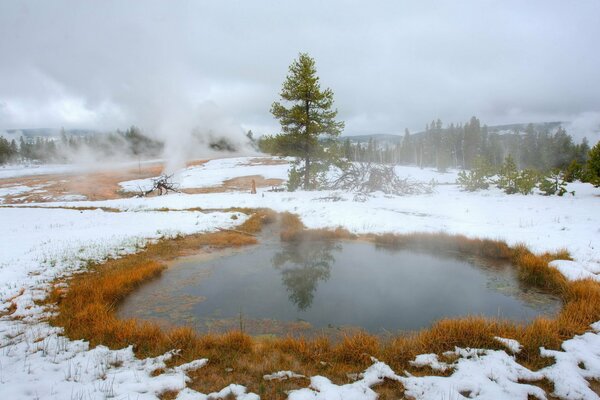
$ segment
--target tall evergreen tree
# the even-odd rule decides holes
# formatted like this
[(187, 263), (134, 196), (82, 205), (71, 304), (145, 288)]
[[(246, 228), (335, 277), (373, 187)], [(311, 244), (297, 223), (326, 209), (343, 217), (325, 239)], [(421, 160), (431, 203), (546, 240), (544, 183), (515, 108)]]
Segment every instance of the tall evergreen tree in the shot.
[(284, 154), (298, 157), (302, 159), (305, 164), (300, 169), (296, 170), (302, 179), (304, 189), (308, 190), (315, 186), (311, 179), (311, 175), (322, 167), (321, 163), (328, 155), (319, 139), (320, 137), (335, 138), (340, 135), (345, 123), (335, 120), (338, 111), (333, 108), (333, 91), (329, 88), (322, 90), (319, 83), (319, 79), (316, 73), (315, 60), (305, 53), (301, 53), (297, 59), (289, 66), (289, 74), (283, 84), (280, 96), (289, 106), (276, 102), (272, 103), (271, 112), (280, 123), (283, 132), (275, 137), (276, 142)]
[(402, 163), (413, 164), (415, 161), (413, 145), (410, 133), (406, 127), (402, 141), (400, 159)]
[(463, 143), (464, 161), (463, 168), (471, 168), (475, 159), (480, 152), (481, 132), (481, 127), (479, 119), (473, 116), (470, 120), (469, 123), (465, 125), (464, 130), (464, 139)]

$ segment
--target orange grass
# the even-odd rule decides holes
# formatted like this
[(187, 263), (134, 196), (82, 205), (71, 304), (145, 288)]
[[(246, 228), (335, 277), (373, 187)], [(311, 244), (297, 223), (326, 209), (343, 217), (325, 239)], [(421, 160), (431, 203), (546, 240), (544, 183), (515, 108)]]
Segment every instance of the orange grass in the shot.
[(319, 240), (351, 239), (357, 237), (346, 229), (339, 227), (333, 230), (325, 229), (307, 229), (298, 216), (288, 212), (281, 213), (279, 218), (281, 226), (280, 239), (283, 241)]
[(261, 209), (255, 211), (238, 229), (245, 232), (250, 233), (256, 233), (261, 231), (263, 224), (271, 223), (274, 222), (278, 215), (273, 211), (269, 209)]
[[(228, 231), (161, 241), (150, 245), (142, 252), (90, 266), (89, 272), (71, 277), (67, 291), (58, 288), (50, 294), (47, 303), (56, 305), (58, 312), (51, 322), (62, 327), (69, 338), (89, 340), (92, 345), (103, 344), (115, 349), (132, 344), (139, 356), (154, 356), (175, 348), (182, 350), (173, 363), (180, 363), (203, 357), (211, 359), (208, 365), (192, 374), (191, 387), (206, 392), (218, 390), (233, 382), (245, 385), (264, 399), (286, 398), (285, 390), (307, 386), (308, 380), (264, 382), (262, 375), (276, 371), (289, 369), (310, 376), (318, 374), (325, 375), (337, 383), (348, 383), (347, 373), (361, 371), (371, 363), (370, 357), (374, 356), (387, 363), (397, 371), (408, 370), (415, 374), (438, 373), (427, 369), (417, 369), (408, 364), (416, 355), (426, 353), (442, 353), (455, 347), (504, 348), (493, 337), (498, 336), (516, 339), (523, 345), (523, 351), (517, 355), (517, 360), (529, 368), (538, 369), (553, 361), (539, 356), (539, 347), (558, 349), (562, 341), (589, 329), (590, 324), (600, 319), (600, 284), (593, 281), (568, 282), (559, 272), (547, 265), (550, 260), (569, 257), (565, 251), (535, 255), (524, 246), (511, 247), (500, 241), (472, 239), (459, 235), (433, 234), (385, 235), (366, 237), (379, 245), (449, 251), (509, 261), (518, 268), (520, 279), (526, 284), (535, 285), (561, 297), (564, 304), (556, 318), (538, 318), (527, 325), (495, 319), (472, 317), (438, 320), (430, 328), (385, 339), (362, 332), (345, 336), (336, 343), (325, 337), (254, 339), (241, 332), (199, 335), (190, 328), (161, 329), (157, 324), (116, 318), (115, 309), (121, 300), (142, 283), (159, 275), (165, 268), (164, 262), (196, 251), (206, 245), (224, 247), (256, 243), (256, 239), (246, 234)], [(282, 240), (352, 237), (347, 231), (308, 231), (296, 215), (285, 213), (279, 215)], [(237, 229), (242, 232), (258, 232), (264, 223), (272, 221), (277, 215), (271, 211), (259, 210)], [(393, 398), (402, 394), (401, 384), (387, 383), (380, 388), (384, 397)]]

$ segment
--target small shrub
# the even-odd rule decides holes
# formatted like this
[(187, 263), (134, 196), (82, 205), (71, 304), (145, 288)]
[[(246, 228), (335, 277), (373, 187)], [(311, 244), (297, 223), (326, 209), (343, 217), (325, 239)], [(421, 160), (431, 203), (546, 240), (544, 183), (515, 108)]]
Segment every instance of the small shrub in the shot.
[(547, 196), (556, 194), (560, 196), (567, 192), (566, 187), (566, 182), (560, 178), (562, 178), (560, 172), (557, 170), (552, 170), (541, 179), (538, 187), (542, 194)]
[(494, 169), (487, 160), (479, 156), (474, 162), (474, 167), (468, 171), (461, 171), (458, 176), (457, 182), (464, 190), (469, 191), (484, 190), (489, 188), (490, 183), (490, 179), (495, 173)]
[(600, 141), (589, 151), (588, 160), (586, 165), (586, 169), (587, 181), (591, 183), (596, 187), (600, 187)]
[(296, 166), (293, 166), (289, 171), (288, 175), (287, 186), (288, 191), (292, 192), (295, 191), (302, 186), (303, 182), (302, 180), (303, 176), (302, 173), (298, 170)]
[(539, 178), (538, 173), (534, 170), (529, 169), (525, 169), (518, 172), (515, 179), (516, 192), (521, 194), (528, 195), (532, 193), (533, 189), (537, 186)]
[(458, 175), (457, 182), (462, 188), (463, 190), (470, 191), (484, 190), (489, 188), (489, 183), (486, 177), (481, 175), (476, 171), (472, 170), (470, 171), (460, 171)]
[(578, 163), (578, 161), (574, 159), (569, 165), (566, 170), (564, 174), (564, 181), (569, 182), (573, 182), (577, 180), (582, 180), (583, 178), (583, 171), (584, 169), (582, 165)]
[(513, 158), (509, 154), (505, 160), (499, 171), (499, 176), (496, 182), (497, 187), (501, 189), (508, 194), (512, 194), (517, 193), (517, 186), (516, 181), (518, 173), (516, 165)]
[(501, 189), (508, 194), (514, 194), (518, 193), (526, 195), (531, 194), (538, 182), (539, 178), (539, 174), (535, 171), (530, 169), (518, 170), (512, 157), (509, 154), (506, 158), (500, 170), (498, 178), (496, 182), (497, 187)]

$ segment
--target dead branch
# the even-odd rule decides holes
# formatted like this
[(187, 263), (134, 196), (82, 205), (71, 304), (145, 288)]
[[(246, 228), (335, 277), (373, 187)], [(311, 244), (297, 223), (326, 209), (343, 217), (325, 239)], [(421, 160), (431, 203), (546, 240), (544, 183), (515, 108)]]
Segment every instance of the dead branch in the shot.
[(413, 181), (408, 178), (402, 178), (397, 175), (393, 166), (389, 166), (369, 163), (352, 163), (349, 167), (341, 171), (329, 184), (329, 188), (361, 193), (371, 193), (376, 191), (380, 191), (386, 194), (403, 195), (411, 195), (432, 193), (433, 189), (432, 185), (416, 181)]
[(169, 175), (162, 175), (158, 177), (152, 179), (152, 185), (150, 189), (144, 190), (138, 187), (138, 193), (137, 197), (145, 197), (156, 191), (159, 196), (164, 194), (168, 194), (170, 192), (181, 193), (178, 189), (179, 185), (173, 181), (173, 174)]

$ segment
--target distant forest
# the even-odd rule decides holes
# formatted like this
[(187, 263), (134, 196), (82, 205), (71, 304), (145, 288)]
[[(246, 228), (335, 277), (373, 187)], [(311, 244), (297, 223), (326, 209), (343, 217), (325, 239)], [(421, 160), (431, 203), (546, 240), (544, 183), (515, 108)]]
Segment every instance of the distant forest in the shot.
[(28, 162), (35, 161), (44, 163), (61, 162), (71, 162), (74, 158), (87, 156), (91, 159), (109, 159), (121, 156), (130, 157), (155, 157), (161, 154), (163, 147), (162, 143), (151, 139), (141, 133), (137, 127), (133, 126), (124, 132), (120, 131), (113, 133), (97, 133), (82, 135), (68, 135), (63, 128), (59, 137), (47, 137), (39, 136), (32, 138), (22, 136), (17, 140), (9, 140), (0, 136), (0, 164), (11, 162)]
[[(0, 164), (29, 162), (52, 163), (67, 163), (75, 161), (144, 159), (161, 157), (164, 146), (163, 142), (152, 139), (142, 133), (139, 128), (133, 126), (126, 130), (107, 133), (102, 133), (90, 131), (65, 131), (63, 128), (58, 136), (48, 129), (30, 130), (16, 139), (9, 140), (4, 137), (0, 136)], [(224, 137), (214, 137), (209, 135), (198, 142), (201, 146), (206, 146), (215, 151), (233, 152), (238, 150), (230, 140)], [(253, 144), (253, 140), (249, 132), (248, 140)]]
[(443, 172), (448, 168), (458, 168), (471, 169), (479, 158), (483, 158), (493, 166), (500, 166), (508, 155), (512, 156), (519, 169), (529, 168), (544, 171), (555, 168), (564, 169), (574, 160), (581, 164), (585, 163), (590, 148), (586, 138), (580, 143), (575, 143), (570, 135), (560, 126), (553, 132), (546, 127), (538, 128), (529, 123), (523, 132), (504, 133), (490, 132), (486, 125), (482, 126), (478, 118), (472, 117), (468, 123), (443, 127), (442, 121), (438, 119), (427, 125), (424, 132), (412, 135), (406, 129), (402, 140), (395, 143), (385, 140), (381, 143), (372, 138), (364, 142), (353, 142), (349, 137), (342, 142), (342, 151), (345, 157), (352, 161), (371, 162), (390, 164), (411, 164), (423, 167), (434, 167)]

